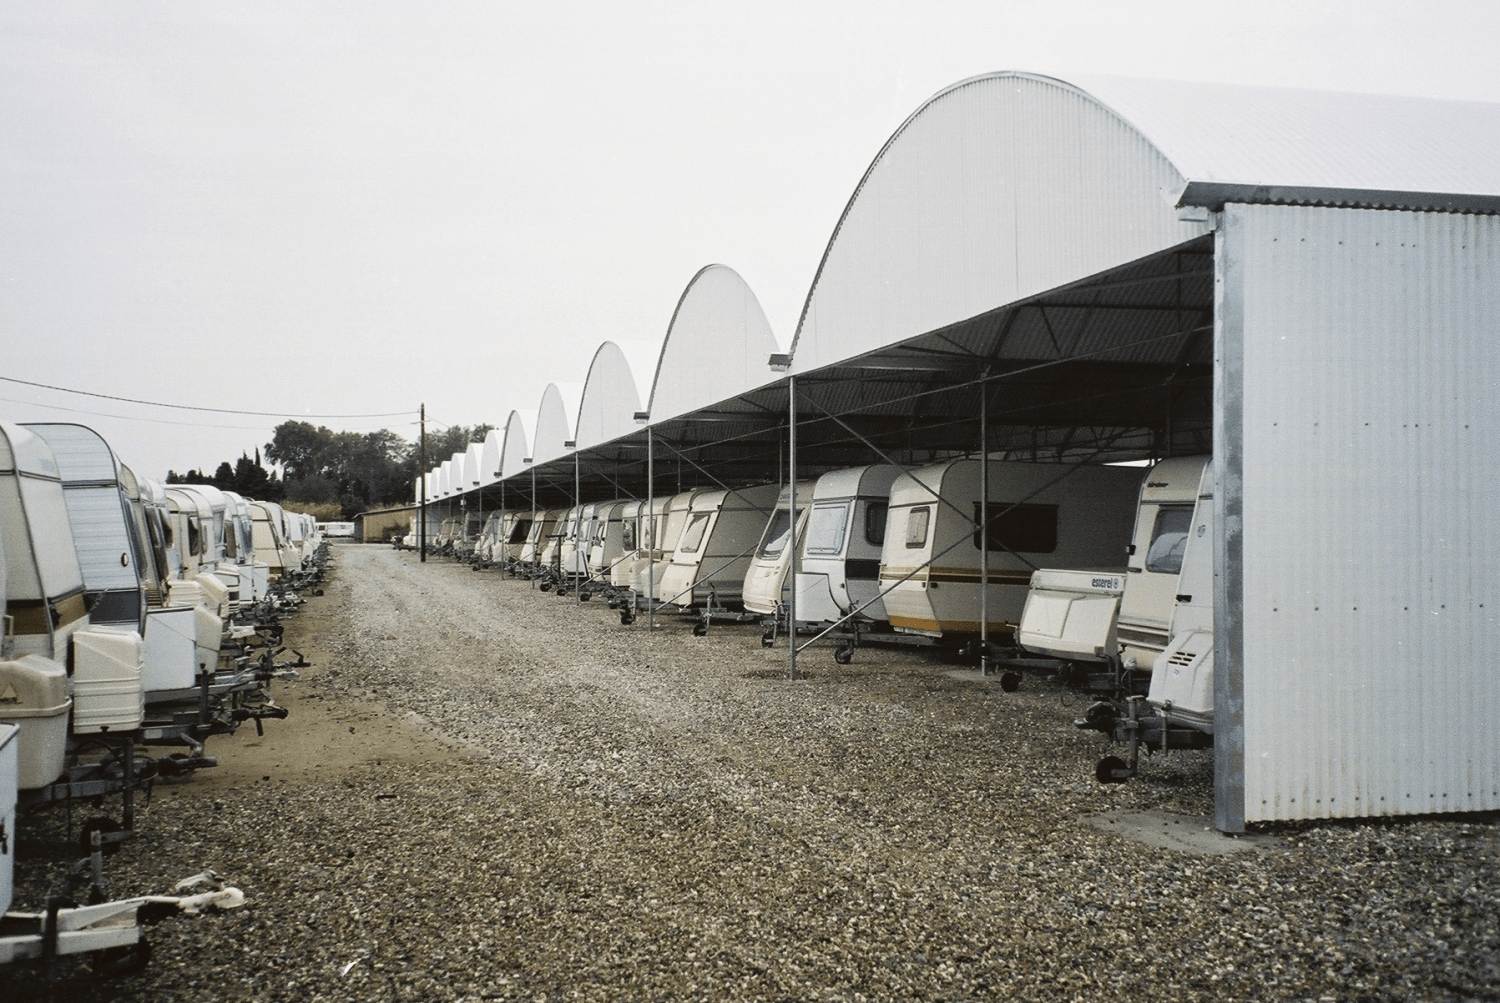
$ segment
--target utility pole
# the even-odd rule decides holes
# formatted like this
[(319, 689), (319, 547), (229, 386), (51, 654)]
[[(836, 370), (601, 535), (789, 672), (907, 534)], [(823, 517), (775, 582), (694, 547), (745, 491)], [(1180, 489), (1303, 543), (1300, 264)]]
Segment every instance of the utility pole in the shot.
[(419, 468), (421, 489), (419, 519), (419, 546), (420, 562), (426, 563), (427, 551), (427, 457), (425, 423), (425, 401), (419, 408)]

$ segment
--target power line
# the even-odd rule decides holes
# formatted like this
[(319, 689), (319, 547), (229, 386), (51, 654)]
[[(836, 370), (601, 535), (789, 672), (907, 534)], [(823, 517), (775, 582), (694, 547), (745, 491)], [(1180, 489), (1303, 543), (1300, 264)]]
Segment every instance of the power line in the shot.
[(413, 411), (349, 414), (326, 414), (271, 412), (196, 406), (153, 401), (87, 391), (9, 377), (0, 376), (0, 381), (95, 398), (172, 409), (263, 417), (294, 418), (340, 419), (403, 417), (414, 415)]
[[(245, 431), (264, 432), (270, 429), (270, 425), (251, 426), (219, 424), (191, 421), (180, 421), (142, 416), (133, 416), (76, 408), (60, 405), (0, 397), (0, 402), (28, 407), (35, 407), (94, 417), (131, 421), (137, 421), (185, 427)], [(400, 423), (404, 425), (416, 425), (415, 421)]]

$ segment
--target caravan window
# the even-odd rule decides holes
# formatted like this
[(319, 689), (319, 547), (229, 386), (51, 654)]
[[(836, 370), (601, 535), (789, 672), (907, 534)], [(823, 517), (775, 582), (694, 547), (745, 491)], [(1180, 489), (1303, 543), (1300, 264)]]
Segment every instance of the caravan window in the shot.
[(1146, 570), (1150, 572), (1176, 575), (1181, 572), (1185, 548), (1192, 522), (1193, 507), (1189, 505), (1162, 506), (1157, 513), (1145, 562)]
[(533, 520), (521, 518), (516, 520), (512, 527), (511, 532), (508, 538), (508, 543), (513, 544), (524, 543), (530, 534)]
[(814, 505), (808, 524), (805, 551), (811, 554), (837, 554), (842, 550), (847, 523), (849, 502), (840, 503)]
[(203, 542), (200, 522), (196, 516), (188, 516), (188, 551), (194, 555), (201, 555), (203, 551)]
[(622, 550), (627, 551), (634, 551), (636, 548), (637, 524), (634, 518), (629, 518), (623, 521), (622, 532)]
[(702, 543), (710, 521), (712, 513), (695, 513), (685, 529), (676, 548), (677, 552), (691, 554), (697, 552)]
[(777, 558), (785, 548), (789, 537), (790, 520), (787, 509), (783, 507), (778, 507), (769, 522), (763, 538), (763, 543), (758, 553), (761, 558)]
[[(1000, 502), (989, 504), (988, 547), (990, 551), (1005, 551), (1044, 554), (1055, 551), (1057, 544), (1058, 507), (1054, 505), (1026, 504)], [(976, 549), (980, 547), (979, 506), (976, 502), (973, 509), (976, 528), (973, 534), (973, 543)]]
[(883, 501), (869, 502), (865, 512), (864, 529), (864, 536), (867, 543), (874, 546), (882, 546), (884, 542), (888, 512), (888, 503)]
[(911, 508), (907, 518), (905, 545), (907, 549), (915, 549), (923, 547), (927, 543), (929, 524), (931, 515), (931, 505)]

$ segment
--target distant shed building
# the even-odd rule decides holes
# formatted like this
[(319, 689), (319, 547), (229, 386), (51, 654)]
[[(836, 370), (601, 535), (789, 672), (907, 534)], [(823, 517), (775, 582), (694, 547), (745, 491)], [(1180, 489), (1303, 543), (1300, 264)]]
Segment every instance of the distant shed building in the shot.
[(410, 530), (416, 508), (414, 504), (366, 511), (358, 514), (354, 517), (355, 527), (355, 539), (359, 542), (387, 542), (396, 537), (403, 536)]

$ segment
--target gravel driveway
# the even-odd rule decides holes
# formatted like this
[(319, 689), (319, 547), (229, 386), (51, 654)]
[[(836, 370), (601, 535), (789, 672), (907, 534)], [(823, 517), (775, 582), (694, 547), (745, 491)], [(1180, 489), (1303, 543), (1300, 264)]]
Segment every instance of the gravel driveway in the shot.
[[(1091, 779), (1103, 740), (1069, 728), (1085, 698), (1031, 679), (1018, 694), (956, 679), (923, 653), (863, 650), (853, 666), (836, 666), (826, 651), (806, 659), (807, 679), (777, 679), (786, 652), (761, 649), (756, 628), (720, 628), (698, 640), (678, 621), (655, 633), (620, 625), (607, 609), (534, 591), (525, 583), (380, 547), (340, 546), (335, 580), (292, 633), (319, 666), (283, 690), (294, 716), (212, 747), (225, 765), (187, 784), (158, 790), (137, 839), (109, 863), (114, 893), (150, 892), (209, 865), (243, 886), (252, 903), (240, 912), (156, 927), (154, 961), (147, 973), (68, 998), (359, 1000), (721, 998), (795, 999), (1500, 998), (1500, 827), (1493, 818), (1305, 826), (1217, 855), (1160, 849), (1089, 822), (1097, 813), (1210, 813), (1211, 757), (1196, 753), (1148, 762), (1146, 778), (1109, 789)], [(23, 861), (22, 892), (39, 895), (41, 863)]]

